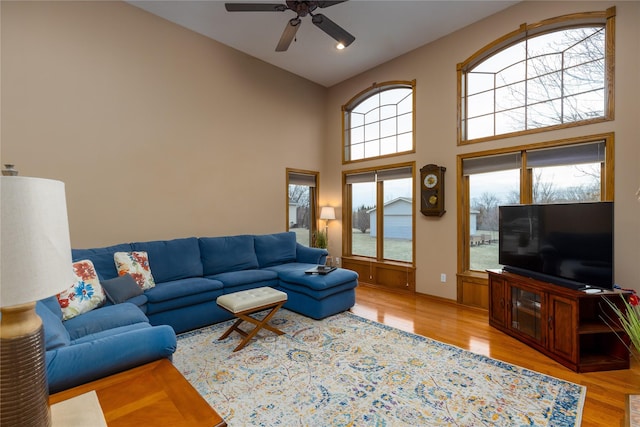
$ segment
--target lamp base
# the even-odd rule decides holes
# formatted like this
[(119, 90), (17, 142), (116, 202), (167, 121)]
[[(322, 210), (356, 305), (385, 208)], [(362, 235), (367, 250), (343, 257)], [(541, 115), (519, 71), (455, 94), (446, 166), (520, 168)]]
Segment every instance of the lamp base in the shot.
[[(44, 330), (40, 319), (35, 312), (35, 303), (12, 307), (6, 307), (2, 309), (0, 335), (0, 425), (8, 427), (17, 426), (23, 427), (30, 426), (38, 427), (51, 425), (50, 411), (48, 403), (48, 389), (44, 345)], [(15, 330), (21, 331), (20, 335), (16, 336)], [(26, 328), (19, 325), (30, 325)]]

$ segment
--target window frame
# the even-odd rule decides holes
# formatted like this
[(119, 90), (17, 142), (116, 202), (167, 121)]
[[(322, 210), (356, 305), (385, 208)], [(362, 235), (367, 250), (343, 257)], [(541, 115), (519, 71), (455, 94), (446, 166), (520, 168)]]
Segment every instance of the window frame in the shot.
[[(533, 199), (532, 189), (533, 183), (532, 169), (526, 164), (526, 152), (544, 148), (552, 148), (567, 147), (571, 145), (585, 144), (604, 141), (605, 149), (605, 157), (601, 170), (601, 201), (614, 201), (614, 133), (601, 134), (585, 136), (568, 139), (544, 142), (472, 153), (461, 154), (457, 156), (457, 190), (460, 202), (457, 209), (458, 233), (458, 268), (458, 277), (488, 278), (488, 273), (470, 269), (470, 215), (471, 203), (469, 189), (469, 177), (464, 174), (463, 165), (463, 160), (489, 156), (521, 153), (522, 161), (520, 165), (520, 204), (531, 204)], [(459, 288), (457, 296), (460, 300), (461, 293)]]
[[(369, 87), (363, 90), (357, 94), (341, 107), (342, 115), (342, 164), (347, 164), (386, 158), (415, 153), (416, 141), (415, 135), (416, 133), (416, 79), (410, 81), (398, 80), (379, 83), (374, 83)], [(351, 148), (348, 125), (350, 112), (365, 100), (386, 90), (394, 89), (395, 88), (411, 88), (412, 92), (412, 148), (409, 150), (359, 159), (353, 160), (347, 158), (347, 150), (350, 153)]]
[(290, 232), (289, 203), (289, 189), (291, 177), (292, 174), (310, 176), (314, 178), (316, 186), (310, 187), (309, 204), (309, 212), (310, 216), (309, 221), (310, 225), (309, 232), (309, 246), (314, 247), (315, 245), (315, 238), (318, 228), (319, 209), (320, 209), (318, 200), (319, 196), (320, 175), (318, 171), (314, 171), (291, 168), (286, 168), (285, 197), (285, 222), (286, 220), (285, 230)]
[[(616, 7), (611, 7), (605, 11), (577, 13), (548, 19), (534, 24), (523, 24), (517, 29), (490, 43), (476, 52), (463, 62), (457, 64), (457, 142), (458, 146), (512, 137), (518, 135), (524, 135), (614, 120), (614, 99), (615, 27)], [(524, 130), (472, 139), (465, 138), (467, 124), (464, 119), (466, 117), (465, 108), (468, 99), (465, 91), (466, 73), (485, 60), (507, 48), (533, 37), (560, 30), (588, 25), (604, 25), (605, 31), (605, 49), (604, 116), (600, 117)]]
[[(342, 215), (343, 221), (342, 248), (343, 258), (352, 259), (367, 260), (383, 265), (407, 266), (415, 269), (416, 255), (416, 169), (415, 162), (405, 162), (353, 170), (346, 170), (342, 172), (343, 197), (343, 210)], [(376, 257), (371, 257), (360, 255), (354, 255), (352, 252), (352, 231), (353, 226), (352, 209), (352, 194), (350, 186), (347, 182), (347, 176), (351, 175), (380, 172), (403, 168), (411, 168), (411, 177), (412, 183), (411, 187), (412, 200), (411, 204), (412, 222), (412, 260), (409, 262), (405, 261), (393, 260), (384, 258), (384, 232), (383, 221), (379, 220), (376, 224)], [(384, 180), (375, 182), (376, 188), (376, 207), (383, 215), (378, 214), (378, 218), (383, 218), (384, 212)]]

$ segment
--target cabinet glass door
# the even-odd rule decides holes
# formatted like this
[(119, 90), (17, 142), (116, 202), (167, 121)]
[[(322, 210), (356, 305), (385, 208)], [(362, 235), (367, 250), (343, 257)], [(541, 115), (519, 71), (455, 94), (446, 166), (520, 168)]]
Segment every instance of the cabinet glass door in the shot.
[(511, 287), (511, 328), (531, 337), (538, 341), (542, 341), (541, 322), (541, 294), (528, 291), (515, 287)]

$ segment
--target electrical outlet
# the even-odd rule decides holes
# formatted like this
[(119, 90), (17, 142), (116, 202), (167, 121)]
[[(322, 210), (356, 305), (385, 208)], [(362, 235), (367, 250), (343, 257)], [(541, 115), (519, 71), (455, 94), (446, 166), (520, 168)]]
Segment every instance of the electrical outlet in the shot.
[(339, 267), (341, 262), (341, 258), (339, 257), (335, 257), (334, 260), (335, 266), (338, 267)]
[(446, 283), (446, 275), (445, 273), (441, 273), (440, 278), (440, 280), (442, 283)]

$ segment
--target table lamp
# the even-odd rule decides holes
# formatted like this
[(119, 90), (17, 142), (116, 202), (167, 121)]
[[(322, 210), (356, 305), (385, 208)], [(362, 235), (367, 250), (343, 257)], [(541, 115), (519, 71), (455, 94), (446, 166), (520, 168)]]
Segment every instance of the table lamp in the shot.
[(0, 423), (3, 427), (18, 426), (51, 426), (51, 420), (48, 399), (43, 326), (42, 321), (35, 311), (36, 301), (56, 294), (69, 287), (73, 280), (70, 243), (64, 183), (47, 179), (3, 175), (0, 179), (0, 353)]
[(321, 208), (320, 219), (326, 221), (325, 224), (325, 232), (328, 232), (328, 226), (329, 220), (334, 220), (336, 219), (335, 212), (335, 208), (330, 206), (325, 206)]
[(330, 220), (334, 220), (336, 219), (335, 212), (335, 208), (330, 206), (325, 206), (321, 208), (320, 218), (321, 220), (325, 220), (325, 234), (327, 242), (328, 244), (328, 225)]

